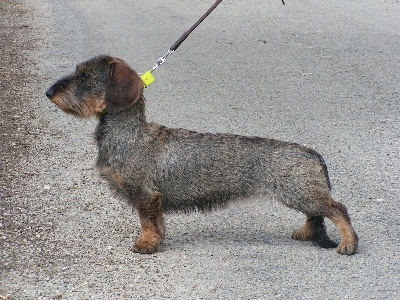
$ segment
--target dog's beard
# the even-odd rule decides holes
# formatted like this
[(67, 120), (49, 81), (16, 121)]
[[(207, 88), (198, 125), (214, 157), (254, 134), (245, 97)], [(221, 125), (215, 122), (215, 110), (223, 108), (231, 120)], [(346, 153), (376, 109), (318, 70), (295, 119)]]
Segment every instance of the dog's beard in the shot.
[(69, 95), (74, 95), (74, 91), (70, 91), (66, 90), (61, 93), (58, 93), (50, 100), (54, 103), (64, 112), (79, 118), (88, 118), (92, 116), (98, 116), (106, 109), (105, 102), (101, 100), (101, 97), (93, 96), (87, 99), (80, 99)]

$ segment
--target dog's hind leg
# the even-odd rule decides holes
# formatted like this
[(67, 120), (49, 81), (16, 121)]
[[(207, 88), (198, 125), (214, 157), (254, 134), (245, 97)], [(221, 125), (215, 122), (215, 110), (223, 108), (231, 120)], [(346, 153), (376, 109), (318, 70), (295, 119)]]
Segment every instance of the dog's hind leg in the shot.
[(164, 221), (161, 209), (161, 193), (152, 193), (147, 196), (145, 200), (141, 200), (137, 202), (136, 208), (138, 212), (141, 226), (141, 233), (137, 238), (133, 250), (134, 252), (144, 254), (154, 253), (158, 248), (164, 235), (165, 231)]
[(355, 253), (357, 249), (358, 243), (358, 237), (353, 228), (351, 224), (349, 215), (348, 215), (346, 207), (342, 204), (338, 202), (332, 201), (329, 206), (330, 211), (326, 215), (336, 226), (340, 234), (342, 239), (336, 251), (340, 254), (345, 255), (351, 255)]
[[(337, 246), (337, 253), (344, 255), (351, 255), (356, 252), (358, 244), (358, 238), (351, 224), (349, 215), (348, 215), (346, 207), (342, 204), (333, 200), (331, 197), (326, 195), (325, 197), (318, 197), (319, 201), (312, 202), (314, 205), (309, 206), (307, 211), (301, 210), (306, 214), (307, 218), (304, 226), (299, 229), (293, 231), (292, 238), (298, 240), (312, 240), (320, 246), (324, 248), (333, 248)], [(328, 237), (324, 223), (324, 217), (329, 218), (336, 226), (341, 236), (341, 241), (339, 246)]]

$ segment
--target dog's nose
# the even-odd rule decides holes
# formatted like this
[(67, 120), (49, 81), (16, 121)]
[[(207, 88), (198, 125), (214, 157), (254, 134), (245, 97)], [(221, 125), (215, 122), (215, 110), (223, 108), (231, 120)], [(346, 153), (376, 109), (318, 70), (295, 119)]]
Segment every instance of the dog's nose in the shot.
[(48, 97), (50, 100), (54, 95), (54, 90), (51, 88), (49, 88), (45, 93), (46, 97)]

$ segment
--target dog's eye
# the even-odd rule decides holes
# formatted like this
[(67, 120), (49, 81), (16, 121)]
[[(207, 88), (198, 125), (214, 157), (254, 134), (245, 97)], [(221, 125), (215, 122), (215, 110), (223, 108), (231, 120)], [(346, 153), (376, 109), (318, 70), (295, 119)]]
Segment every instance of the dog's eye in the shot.
[(88, 79), (89, 77), (90, 76), (86, 73), (82, 73), (82, 75), (81, 75), (83, 79)]

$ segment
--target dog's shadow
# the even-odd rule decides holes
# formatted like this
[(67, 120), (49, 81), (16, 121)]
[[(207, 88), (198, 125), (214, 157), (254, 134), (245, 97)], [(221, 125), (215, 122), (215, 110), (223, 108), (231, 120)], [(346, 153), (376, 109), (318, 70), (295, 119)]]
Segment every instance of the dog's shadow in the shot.
[[(248, 216), (243, 216), (248, 212), (243, 212), (239, 217), (235, 209), (230, 211), (218, 212), (210, 214), (196, 214), (184, 217), (173, 215), (167, 218), (167, 230), (165, 238), (162, 243), (161, 252), (172, 250), (182, 250), (196, 248), (212, 247), (212, 248), (232, 246), (238, 247), (249, 246), (256, 247), (264, 245), (293, 245), (299, 242), (291, 239), (291, 231), (294, 229), (295, 221), (289, 221), (276, 218), (271, 212), (261, 216), (253, 212)], [(297, 225), (300, 226), (302, 219), (298, 219)], [(181, 224), (183, 219), (186, 224)], [(264, 220), (267, 216), (269, 220)]]

